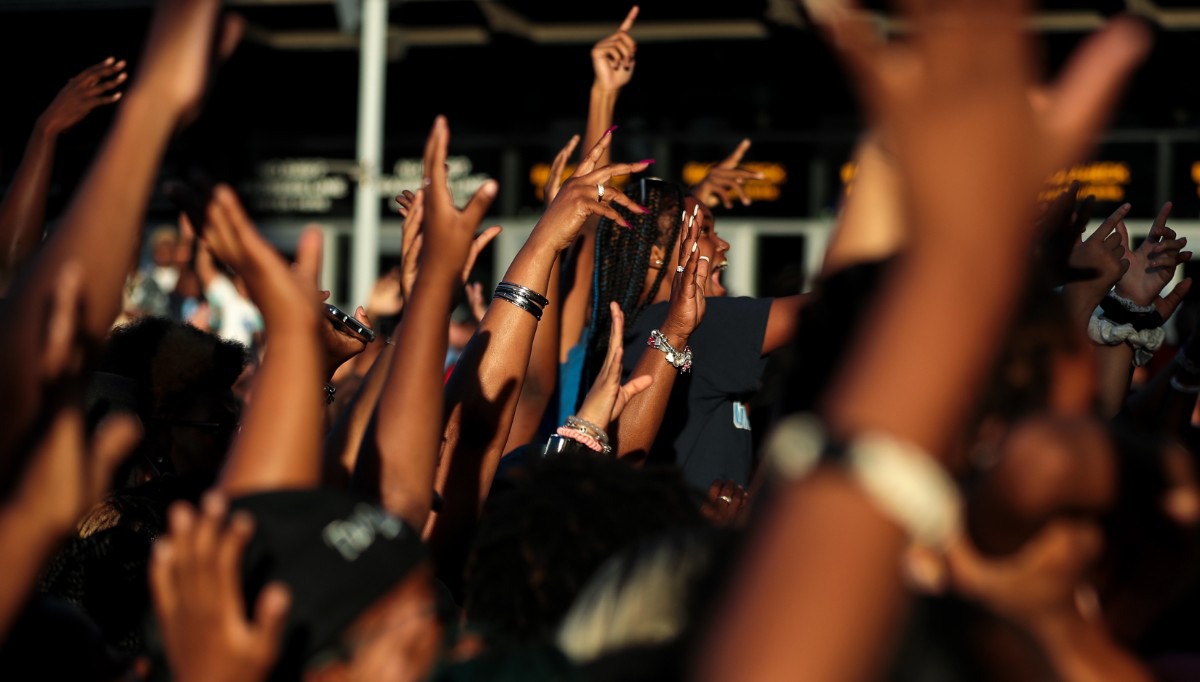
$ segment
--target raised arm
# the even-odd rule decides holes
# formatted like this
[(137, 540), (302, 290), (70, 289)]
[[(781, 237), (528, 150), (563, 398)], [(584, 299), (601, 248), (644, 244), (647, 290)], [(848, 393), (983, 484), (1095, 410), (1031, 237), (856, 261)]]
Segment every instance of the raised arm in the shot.
[(452, 301), (458, 288), (476, 228), (496, 195), (497, 185), (492, 179), (484, 183), (461, 212), (454, 205), (444, 168), (450, 133), (445, 118), (439, 116), (427, 141), (424, 157), (424, 175), (429, 184), (417, 193), (416, 201), (424, 207), (423, 240), (420, 267), (394, 341), (399, 350), (393, 360), (356, 467), (356, 483), (369, 485), (379, 494), (386, 509), (416, 528), (423, 528), (431, 508), (438, 454), (442, 438), (442, 369), (447, 347), (447, 331)]
[[(673, 276), (667, 316), (659, 330), (673, 349), (682, 350), (687, 347), (690, 336), (701, 323), (705, 310), (705, 296), (712, 257), (699, 253), (697, 242), (705, 215), (695, 210), (687, 219), (687, 223), (681, 234), (677, 258), (676, 272)], [(648, 389), (630, 399), (618, 424), (618, 456), (642, 459), (649, 453), (663, 420), (676, 379), (682, 371), (666, 360), (662, 351), (647, 347), (641, 350), (641, 355), (631, 375), (635, 377), (649, 376), (652, 382)], [(699, 361), (721, 361), (701, 357)]]
[[(546, 297), (552, 303), (545, 308), (535, 334), (529, 366), (517, 405), (513, 425), (503, 451), (507, 453), (520, 446), (530, 442), (536, 435), (546, 410), (555, 394), (559, 368), (562, 300), (560, 296), (560, 269), (562, 258), (555, 258), (548, 281)], [(544, 190), (546, 206), (551, 204), (561, 188), (567, 163), (579, 141), (579, 136), (575, 135), (555, 157)]]
[[(173, 131), (197, 109), (207, 78), (220, 6), (218, 0), (163, 0), (156, 9), (138, 75), (128, 91), (111, 130), (54, 233), (14, 283), (11, 301), (0, 314), (0, 327), (40, 322), (46, 313), (38, 308), (65, 262), (77, 261), (88, 284), (83, 293), (84, 332), (95, 343), (104, 338), (120, 309), (122, 287), (136, 260), (146, 207), (163, 152)], [(23, 395), (23, 400), (11, 401), (0, 426), (0, 452), (11, 451), (5, 446), (27, 429), (42, 398), (30, 365), (20, 360), (36, 353), (34, 335), (20, 335), (6, 341), (0, 353), (0, 388), (8, 395)]]
[[(838, 38), (872, 112), (887, 129), (905, 182), (913, 239), (910, 249), (893, 267), (827, 403), (825, 419), (838, 439), (879, 432), (938, 457), (946, 455), (992, 362), (1017, 295), (1032, 239), (1032, 209), (1012, 199), (1031, 195), (1048, 172), (1078, 159), (1094, 140), (1122, 83), (1148, 49), (1149, 37), (1139, 24), (1119, 20), (1083, 45), (1058, 86), (1059, 127), (1034, 127), (1026, 98), (1031, 68), (1023, 2), (1016, 0), (994, 2), (906, 3), (911, 38), (899, 50), (879, 43), (866, 24), (846, 19), (838, 20)], [(896, 564), (907, 539), (899, 523), (846, 471), (827, 468), (801, 481), (784, 485), (753, 536), (723, 613), (696, 668), (699, 679), (867, 679), (876, 674), (904, 604)]]
[(0, 244), (3, 258), (0, 262), (0, 293), (5, 289), (17, 269), (32, 255), (43, 235), (45, 209), (58, 137), (81, 121), (95, 108), (116, 102), (122, 93), (111, 91), (126, 80), (125, 61), (110, 57), (70, 79), (37, 120), (13, 180), (0, 206)]
[[(633, 6), (616, 32), (595, 44), (591, 53), (594, 79), (589, 98), (588, 115), (582, 150), (591, 150), (611, 128), (616, 104), (621, 89), (630, 82), (635, 68), (636, 43), (629, 34), (638, 15), (639, 7)], [(581, 237), (573, 247), (565, 274), (571, 284), (563, 294), (561, 309), (559, 360), (565, 361), (567, 352), (577, 344), (587, 323), (588, 305), (590, 301), (593, 266), (595, 221), (585, 224)], [(597, 161), (598, 166), (607, 165), (610, 159), (607, 149)]]
[[(1173, 204), (1167, 202), (1160, 210), (1146, 238), (1137, 249), (1130, 249), (1129, 236), (1122, 222), (1118, 230), (1123, 250), (1129, 265), (1113, 289), (1108, 305), (1119, 304), (1121, 308), (1143, 311), (1152, 310), (1164, 322), (1170, 318), (1192, 285), (1191, 279), (1184, 279), (1165, 296), (1159, 295), (1173, 278), (1179, 264), (1190, 261), (1191, 252), (1181, 250), (1186, 244), (1186, 238), (1179, 238), (1166, 224)], [(1116, 415), (1125, 403), (1128, 393), (1134, 365), (1147, 363), (1153, 351), (1147, 349), (1136, 353), (1130, 342), (1121, 342), (1116, 339), (1108, 339), (1118, 343), (1097, 346), (1098, 395), (1101, 414), (1110, 418)], [(1095, 326), (1089, 326), (1090, 336)], [(1158, 338), (1161, 342), (1162, 333), (1158, 331)]]
[(75, 529), (80, 517), (102, 498), (116, 468), (140, 438), (141, 432), (136, 419), (119, 413), (103, 420), (89, 441), (85, 428), (82, 399), (87, 343), (80, 331), (83, 316), (80, 306), (85, 286), (79, 266), (69, 262), (58, 274), (53, 292), (38, 304), (48, 310), (46, 325), (32, 334), (25, 327), (6, 327), (4, 334), (30, 334), (38, 340), (38, 355), (24, 359), (33, 367), (45, 400), (37, 407), (42, 429), (22, 450), (12, 454), (25, 464), (19, 477), (0, 506), (0, 551), (6, 558), (5, 572), (0, 584), (0, 641), (4, 640), (11, 623), (30, 594), (46, 561)]
[[(355, 393), (341, 398), (350, 401), (350, 405), (344, 410), (326, 438), (325, 453), (327, 463), (336, 469), (330, 469), (332, 480), (348, 480), (355, 470), (365, 434), (377, 407), (397, 346), (393, 343), (382, 345)], [(424, 213), (423, 201), (418, 202), (416, 194), (407, 190), (396, 198), (405, 221), (402, 242), (402, 265), (394, 276), (399, 281), (386, 285), (400, 292), (399, 301), (393, 302), (394, 310), (404, 310), (406, 300), (411, 300), (415, 284), (420, 270), (418, 266), (423, 245), (422, 224)], [(465, 283), (479, 254), (501, 231), (500, 226), (492, 226), (473, 239), (461, 272), (461, 281)], [(365, 468), (359, 475), (359, 487), (378, 492), (378, 467), (373, 467), (374, 474), (368, 474)]]
[(325, 359), (319, 333), (324, 320), (318, 308), (317, 293), (311, 285), (314, 270), (319, 266), (322, 240), (319, 230), (311, 229), (303, 234), (297, 249), (297, 266), (295, 272), (257, 231), (231, 188), (222, 184), (215, 189), (209, 203), (202, 237), (215, 256), (244, 278), (251, 299), (262, 313), (267, 339), (267, 351), (256, 374), (254, 398), (243, 415), (240, 430), (231, 447), (228, 459), (215, 487), (228, 497), (273, 489), (315, 487), (321, 479), (320, 445), (323, 427), (322, 385)]
[(443, 554), (439, 570), (446, 571), (463, 557), (445, 555), (462, 549), (464, 534), (472, 528), (488, 492), (513, 419), (515, 405), (524, 379), (541, 306), (536, 300), (546, 289), (551, 269), (560, 251), (573, 241), (585, 220), (596, 214), (627, 224), (609, 203), (616, 202), (637, 213), (643, 209), (615, 189), (608, 189), (601, 198), (596, 187), (615, 176), (638, 172), (648, 167), (646, 162), (597, 166), (597, 161), (610, 143), (612, 134), (607, 134), (587, 155), (534, 228), (530, 236), (506, 272), (503, 282), (511, 285), (507, 299), (493, 301), (458, 363), (446, 387), (446, 425), (437, 478), (438, 490), (445, 500), (445, 506), (427, 527), (436, 552)]
[(738, 167), (751, 144), (751, 140), (745, 137), (729, 156), (712, 167), (700, 183), (690, 188), (689, 193), (710, 208), (722, 205), (727, 209), (733, 208), (733, 200), (738, 199), (744, 207), (750, 205), (751, 201), (742, 188), (747, 179), (764, 179), (761, 173)]

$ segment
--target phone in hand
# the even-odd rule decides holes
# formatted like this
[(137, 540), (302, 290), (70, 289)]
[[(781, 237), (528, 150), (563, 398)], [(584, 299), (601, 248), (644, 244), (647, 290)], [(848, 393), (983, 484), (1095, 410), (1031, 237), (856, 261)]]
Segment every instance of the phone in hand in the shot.
[(359, 337), (367, 343), (371, 343), (375, 340), (376, 336), (375, 332), (361, 323), (351, 315), (348, 314), (331, 304), (326, 304), (327, 314), (335, 323), (355, 336)]

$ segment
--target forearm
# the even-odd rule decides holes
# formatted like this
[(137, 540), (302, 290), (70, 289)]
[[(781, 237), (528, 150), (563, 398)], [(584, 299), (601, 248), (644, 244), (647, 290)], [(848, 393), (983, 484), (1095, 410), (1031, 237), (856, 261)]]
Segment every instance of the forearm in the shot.
[(1127, 342), (1113, 346), (1099, 345), (1094, 346), (1096, 375), (1096, 393), (1100, 416), (1107, 419), (1115, 416), (1121, 410), (1128, 394), (1133, 371), (1133, 349)]
[(44, 228), (45, 207), (52, 173), (57, 137), (39, 123), (34, 128), (12, 183), (0, 206), (0, 245), (3, 249), (3, 270), (0, 274), (0, 281), (6, 286), (13, 274), (31, 255), (40, 241)]
[(356, 475), (365, 474), (367, 481), (377, 477), (377, 490), (385, 508), (416, 528), (423, 528), (431, 507), (437, 458), (442, 438), (442, 412), (443, 366), (447, 349), (449, 316), (454, 290), (459, 284), (458, 273), (451, 269), (440, 274), (433, 264), (422, 268), (396, 336), (399, 352), (392, 361), (373, 421), (373, 438), (368, 439), (367, 448), (359, 457)]
[(570, 278), (570, 286), (561, 293), (562, 303), (560, 314), (559, 347), (559, 362), (566, 362), (568, 352), (577, 345), (582, 337), (582, 332), (588, 322), (588, 306), (592, 292), (592, 280), (594, 272), (595, 238), (596, 221), (589, 219), (576, 243), (574, 257), (563, 261), (567, 266), (565, 275)]
[[(18, 496), (0, 509), (0, 555), (5, 556), (5, 578), (0, 583), (0, 641), (5, 641), (11, 625), (29, 596), (46, 561), (70, 531), (70, 527), (59, 527), (47, 521), (54, 515), (40, 511), (36, 500), (30, 501)], [(35, 491), (42, 497), (47, 496), (47, 491)]]
[(1145, 667), (1132, 655), (1116, 644), (1100, 624), (1087, 621), (1077, 614), (1070, 614), (1032, 627), (1033, 634), (1043, 649), (1058, 678), (1066, 682), (1150, 682), (1153, 678)]
[(770, 503), (772, 512), (757, 529), (717, 612), (722, 614), (710, 631), (695, 671), (698, 680), (809, 680), (844, 681), (874, 679), (884, 665), (894, 629), (901, 617), (905, 601), (897, 559), (907, 540), (900, 529), (874, 508), (868, 497), (844, 474), (827, 470), (799, 483), (785, 484)]
[[(156, 171), (175, 119), (165, 109), (146, 97), (131, 95), (122, 107), (113, 128), (60, 224), (10, 291), (0, 314), (0, 328), (22, 325), (43, 330), (46, 311), (43, 304), (55, 285), (55, 278), (69, 260), (80, 265), (87, 285), (83, 291), (84, 322), (82, 330), (95, 344), (105, 338), (120, 308), (122, 290), (127, 273), (133, 268), (140, 239), (143, 218)], [(12, 440), (28, 428), (43, 397), (33, 375), (37, 366), (23, 360), (36, 356), (41, 339), (40, 333), (6, 335), (0, 357), (7, 358), (0, 370), (1, 389), (9, 395), (21, 395), (24, 399), (10, 403), (0, 430), (0, 453), (13, 453)]]
[(507, 440), (501, 454), (510, 452), (515, 448), (528, 443), (536, 436), (543, 417), (554, 395), (558, 375), (559, 361), (560, 310), (562, 306), (559, 281), (561, 257), (556, 258), (550, 272), (545, 295), (550, 303), (545, 309), (534, 336), (528, 369), (517, 405), (513, 423)]
[[(607, 130), (611, 128), (619, 91), (615, 90), (608, 90), (593, 84), (590, 94), (587, 124), (584, 139), (584, 144), (580, 145), (580, 153), (584, 154), (596, 144)], [(597, 167), (608, 165), (611, 158), (610, 152), (607, 148), (600, 157), (597, 163)]]
[[(630, 399), (622, 412), (617, 425), (617, 457), (635, 457), (643, 460), (650, 452), (666, 412), (679, 370), (666, 360), (661, 351), (646, 346), (631, 376), (652, 375), (653, 381), (650, 387)], [(672, 334), (668, 340), (674, 348), (681, 349), (687, 345), (688, 338)]]
[(904, 211), (899, 174), (881, 146), (877, 134), (871, 134), (861, 141), (855, 156), (856, 171), (825, 255), (821, 275), (826, 277), (855, 264), (886, 259), (898, 253), (905, 245), (907, 234), (903, 220)]
[[(326, 436), (324, 448), (327, 467), (337, 467), (348, 477), (355, 472), (361, 446), (388, 376), (395, 350), (395, 344), (384, 344), (349, 403)], [(377, 490), (377, 486), (372, 486), (371, 490)]]
[[(435, 544), (443, 551), (454, 552), (472, 526), (489, 491), (512, 421), (516, 403), (526, 372), (534, 336), (538, 322), (530, 313), (504, 301), (496, 301), (488, 310), (475, 334), (464, 350), (446, 387), (445, 398), (446, 412), (441, 459), (438, 465), (436, 490), (445, 499), (445, 507), (427, 529)], [(505, 280), (540, 292), (545, 290), (557, 251), (538, 244), (536, 232), (518, 254), (506, 273)], [(462, 557), (446, 557), (441, 566), (455, 565)]]
[[(981, 240), (924, 244), (901, 257), (868, 315), (869, 324), (855, 341), (856, 347), (829, 398), (826, 417), (834, 431), (842, 436), (869, 431), (883, 431), (918, 445), (935, 456), (944, 454), (973, 406), (961, 396), (976, 394), (991, 366), (1017, 299), (1027, 254), (1017, 239), (1004, 243), (985, 243)], [(931, 367), (937, 367), (937, 381), (929, 381)]]
[(230, 496), (275, 489), (316, 487), (321, 479), (320, 445), (323, 421), (322, 380), (323, 361), (319, 343), (316, 314), (306, 315), (294, 310), (295, 318), (267, 319), (268, 345), (263, 362), (256, 375), (254, 399), (243, 419), (240, 432), (231, 449), (226, 466), (217, 487)]

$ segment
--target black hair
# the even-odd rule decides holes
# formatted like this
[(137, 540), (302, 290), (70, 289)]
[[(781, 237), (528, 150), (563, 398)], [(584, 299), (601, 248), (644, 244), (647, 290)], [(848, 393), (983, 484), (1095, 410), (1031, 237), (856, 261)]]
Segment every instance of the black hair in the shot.
[(498, 635), (520, 643), (550, 637), (575, 598), (598, 567), (622, 548), (671, 528), (703, 525), (698, 500), (675, 469), (649, 467), (638, 470), (620, 461), (591, 455), (571, 456), (566, 454), (534, 462), (526, 469), (513, 473), (511, 490), (489, 498), (465, 571), (464, 607), (470, 622), (493, 629)]
[(584, 396), (602, 365), (607, 352), (612, 319), (608, 306), (610, 301), (616, 301), (624, 314), (627, 328), (653, 302), (670, 268), (662, 266), (645, 296), (642, 291), (650, 264), (651, 248), (657, 245), (670, 253), (682, 227), (681, 213), (683, 209), (685, 194), (682, 185), (655, 178), (641, 178), (632, 184), (631, 197), (650, 211), (645, 214), (636, 214), (617, 204), (611, 204), (632, 227), (626, 229), (608, 218), (602, 218), (597, 226), (591, 312), (580, 399)]
[[(225, 424), (212, 432), (213, 438), (203, 441), (222, 451), (211, 453), (214, 463), (223, 457), (235, 431), (237, 415), (231, 389), (249, 360), (247, 349), (239, 343), (225, 340), (186, 324), (159, 317), (146, 317), (113, 330), (98, 360), (88, 407), (89, 422), (95, 424), (107, 413), (122, 407), (133, 410), (141, 421), (146, 434), (137, 452), (118, 473), (118, 480), (137, 483), (136, 467), (147, 467), (158, 474), (171, 471), (171, 450), (179, 444), (170, 425), (202, 401), (227, 394), (229, 414)], [(107, 379), (109, 385), (122, 384), (121, 396), (113, 395), (100, 379)]]

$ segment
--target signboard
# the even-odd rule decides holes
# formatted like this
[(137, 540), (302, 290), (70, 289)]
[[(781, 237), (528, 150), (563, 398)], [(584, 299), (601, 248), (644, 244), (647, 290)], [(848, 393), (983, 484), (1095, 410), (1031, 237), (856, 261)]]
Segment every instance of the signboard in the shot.
[[(268, 160), (257, 165), (252, 179), (241, 184), (240, 191), (255, 212), (314, 214), (352, 213), (352, 195), (359, 172), (357, 164), (353, 160), (317, 158), (289, 158)], [(393, 210), (397, 207), (393, 198), (405, 189), (414, 190), (421, 186), (424, 165), (420, 158), (402, 158), (393, 165), (392, 172), (383, 174), (378, 182), (379, 198), (386, 199)], [(455, 197), (462, 200), (472, 195), (487, 178), (487, 174), (475, 172), (471, 160), (464, 156), (452, 156), (447, 159), (449, 184)]]

